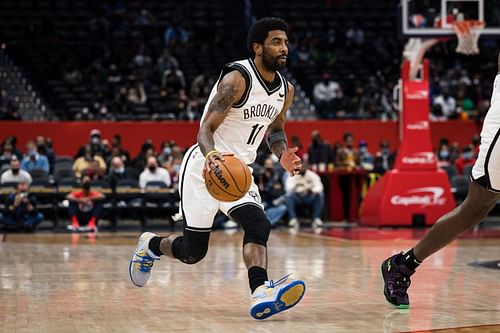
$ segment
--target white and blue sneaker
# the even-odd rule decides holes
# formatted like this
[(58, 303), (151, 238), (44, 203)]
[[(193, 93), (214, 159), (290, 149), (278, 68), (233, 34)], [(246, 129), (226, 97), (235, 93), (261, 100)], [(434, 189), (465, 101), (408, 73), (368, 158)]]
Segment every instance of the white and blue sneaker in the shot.
[(273, 315), (291, 308), (297, 304), (302, 298), (305, 292), (305, 283), (300, 280), (287, 280), (291, 273), (274, 282), (274, 280), (266, 281), (264, 285), (259, 286), (253, 293), (251, 297), (251, 306), (250, 313), (253, 318), (260, 320), (265, 319)]
[(147, 282), (151, 273), (151, 270), (155, 261), (160, 259), (160, 257), (153, 254), (149, 249), (149, 241), (154, 237), (159, 235), (149, 232), (145, 232), (139, 237), (138, 244), (129, 265), (129, 275), (131, 280), (133, 284), (139, 287), (143, 287)]

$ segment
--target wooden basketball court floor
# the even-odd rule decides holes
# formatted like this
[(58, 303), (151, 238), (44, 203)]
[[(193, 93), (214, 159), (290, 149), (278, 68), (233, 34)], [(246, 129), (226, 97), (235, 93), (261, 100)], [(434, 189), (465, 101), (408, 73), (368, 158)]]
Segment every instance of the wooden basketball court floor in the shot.
[(264, 321), (253, 320), (249, 315), (249, 290), (247, 284), (247, 272), (241, 258), (241, 233), (213, 232), (208, 256), (199, 264), (191, 266), (166, 258), (155, 264), (149, 284), (143, 288), (133, 287), (128, 278), (128, 264), (139, 233), (100, 233), (96, 236), (46, 233), (4, 235), (0, 247), (0, 332), (222, 332), (226, 333), (307, 332), (500, 332), (500, 270), (469, 266), (474, 261), (492, 261), (500, 258), (500, 232), (486, 231), (470, 233), (426, 261), (414, 276), (410, 292), (412, 307), (408, 310), (393, 309), (383, 298), (379, 264), (382, 260), (393, 252), (411, 247), (423, 232), (405, 229), (333, 229), (318, 234), (309, 229), (293, 234), (284, 229), (273, 230), (269, 244), (270, 277), (276, 279), (290, 272), (307, 283), (307, 289), (303, 301), (293, 309)]

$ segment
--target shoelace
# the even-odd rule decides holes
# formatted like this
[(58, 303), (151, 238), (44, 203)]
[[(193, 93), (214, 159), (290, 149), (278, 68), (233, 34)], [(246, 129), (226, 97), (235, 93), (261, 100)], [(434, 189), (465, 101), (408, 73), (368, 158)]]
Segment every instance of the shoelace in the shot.
[(411, 282), (409, 278), (400, 273), (394, 273), (394, 278), (391, 282), (391, 286), (394, 294), (401, 296), (402, 296), (406, 295), (406, 291), (409, 287), (411, 284)]
[(291, 273), (284, 276), (276, 281), (270, 280), (265, 282), (265, 285), (269, 288), (274, 288), (274, 287), (279, 285), (285, 282), (288, 278), (288, 277), (292, 275)]
[(139, 269), (141, 272), (148, 273), (151, 269), (155, 260), (160, 260), (157, 258), (153, 258), (146, 254), (147, 255), (142, 256), (136, 255), (141, 259), (139, 260), (134, 260), (133, 262), (139, 263)]

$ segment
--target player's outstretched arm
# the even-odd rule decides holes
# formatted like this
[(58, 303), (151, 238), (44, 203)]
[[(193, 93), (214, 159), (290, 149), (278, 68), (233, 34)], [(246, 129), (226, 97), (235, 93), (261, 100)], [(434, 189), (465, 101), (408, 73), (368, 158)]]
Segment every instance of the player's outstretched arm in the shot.
[(224, 76), (222, 80), (219, 83), (217, 92), (209, 105), (208, 112), (205, 116), (200, 128), (197, 139), (201, 151), (207, 159), (207, 164), (211, 164), (216, 159), (223, 159), (221, 155), (216, 150), (215, 152), (213, 134), (223, 121), (234, 103), (241, 99), (245, 89), (245, 81), (242, 75), (237, 71), (232, 71)]
[(275, 155), (279, 157), (280, 163), (283, 168), (288, 171), (291, 176), (295, 175), (301, 168), (301, 159), (294, 153), (299, 149), (295, 147), (288, 148), (288, 145), (284, 129), (286, 118), (286, 113), (292, 103), (294, 95), (294, 86), (288, 83), (288, 93), (283, 108), (278, 116), (269, 127), (267, 138), (267, 141), (270, 149)]

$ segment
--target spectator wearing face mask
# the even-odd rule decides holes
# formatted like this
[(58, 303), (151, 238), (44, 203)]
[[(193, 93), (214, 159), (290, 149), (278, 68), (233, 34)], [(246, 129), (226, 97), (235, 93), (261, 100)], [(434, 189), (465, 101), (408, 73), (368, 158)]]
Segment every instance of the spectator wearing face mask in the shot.
[(95, 154), (102, 156), (105, 160), (109, 153), (109, 148), (104, 145), (101, 140), (101, 131), (97, 129), (94, 129), (90, 131), (89, 142), (85, 145), (80, 147), (74, 159), (76, 159), (85, 155), (89, 146), (91, 151), (92, 155), (97, 155)]
[(449, 145), (445, 143), (441, 143), (437, 152), (438, 164), (441, 167), (446, 167), (450, 165), (450, 149)]
[(32, 180), (31, 175), (27, 172), (21, 169), (20, 162), (17, 157), (13, 156), (10, 162), (10, 169), (4, 172), (1, 177), (0, 183), (2, 184), (12, 182), (20, 183), (21, 182), (31, 184)]
[(171, 186), (171, 180), (169, 172), (163, 168), (158, 166), (158, 162), (155, 156), (148, 157), (146, 167), (139, 177), (139, 185), (141, 189), (145, 189), (148, 182), (157, 181), (164, 182), (168, 188)]
[(52, 174), (54, 163), (55, 165), (56, 156), (53, 149), (52, 148), (48, 143), (45, 137), (41, 136), (37, 136), (36, 139), (36, 144), (38, 153), (47, 157), (49, 163), (50, 171)]
[[(91, 190), (90, 181), (90, 177), (83, 177), (81, 181), (81, 190), (74, 191), (68, 194), (67, 198), (70, 202), (69, 207), (69, 213), (72, 224), (67, 228), (72, 231), (87, 231), (96, 232), (98, 221), (100, 217), (102, 206), (101, 202), (104, 198), (103, 193)], [(86, 224), (86, 226), (81, 227), (82, 224)]]
[(117, 185), (120, 180), (127, 179), (136, 179), (136, 175), (133, 175), (130, 171), (125, 165), (122, 157), (116, 156), (111, 159), (109, 171), (107, 177), (109, 183), (113, 191), (115, 190)]
[(462, 147), (462, 149), (461, 156), (455, 160), (455, 165), (458, 174), (463, 175), (464, 173), (464, 168), (468, 166), (473, 166), (476, 161), (476, 157), (475, 159), (473, 148), (469, 145)]
[(182, 159), (182, 155), (176, 154), (172, 154), (174, 155), (170, 155), (168, 159), (162, 163), (162, 165), (169, 173), (172, 185), (173, 188), (177, 188), (179, 180), (180, 166), (181, 168)]
[(49, 173), (49, 163), (47, 157), (38, 153), (36, 144), (33, 140), (29, 140), (26, 146), (27, 152), (21, 164), (21, 168), (26, 171), (30, 171), (34, 169), (42, 169)]
[(374, 160), (373, 156), (368, 150), (368, 145), (366, 141), (361, 139), (358, 145), (358, 151), (359, 155), (360, 165), (364, 170), (371, 171), (374, 169)]
[(374, 161), (374, 172), (382, 175), (387, 171), (392, 168), (395, 158), (395, 153), (390, 150), (389, 144), (387, 140), (382, 140), (379, 144), (379, 149), (376, 153)]

